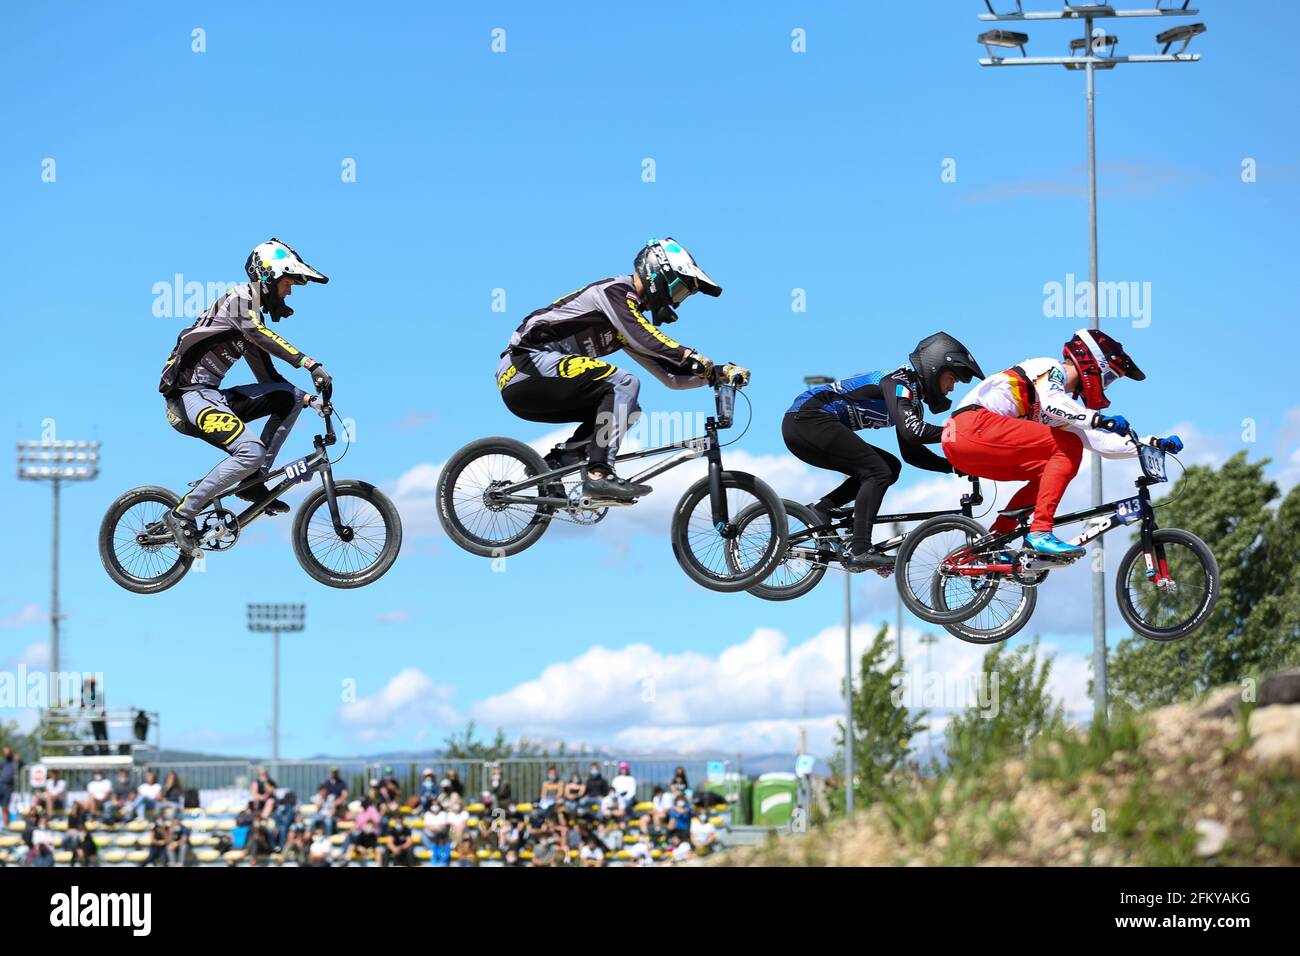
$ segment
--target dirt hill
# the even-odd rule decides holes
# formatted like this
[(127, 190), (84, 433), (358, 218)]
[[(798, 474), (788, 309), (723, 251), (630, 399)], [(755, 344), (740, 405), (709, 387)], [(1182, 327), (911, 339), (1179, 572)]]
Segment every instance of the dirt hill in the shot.
[(1173, 705), (1143, 714), (1116, 716), (1107, 732), (1067, 732), (1033, 745), (1023, 759), (1008, 759), (983, 771), (902, 784), (853, 819), (813, 827), (808, 833), (773, 838), (763, 845), (731, 851), (710, 861), (717, 865), (1300, 865), (1300, 671), (1273, 674), (1256, 687), (1223, 687), (1198, 703)]

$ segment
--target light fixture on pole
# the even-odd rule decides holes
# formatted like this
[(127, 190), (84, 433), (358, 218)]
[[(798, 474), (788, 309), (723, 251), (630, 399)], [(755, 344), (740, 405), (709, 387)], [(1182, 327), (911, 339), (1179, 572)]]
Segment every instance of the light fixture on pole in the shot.
[[(47, 481), (51, 483), (53, 508), (52, 528), (51, 589), (50, 620), (51, 625), (49, 670), (51, 675), (58, 674), (60, 666), (59, 552), (60, 507), (61, 484), (66, 481), (89, 481), (98, 477), (99, 441), (65, 441), (51, 440), (17, 442), (17, 477), (21, 480)], [(57, 706), (62, 702), (50, 701), (51, 706)]]
[[(1018, 0), (1015, 13), (996, 13), (990, 0), (984, 0), (988, 13), (978, 14), (980, 21), (1017, 22), (1056, 20), (1083, 20), (1083, 35), (1069, 42), (1070, 55), (1041, 57), (1023, 55), (1029, 35), (1002, 30), (988, 30), (976, 38), (990, 54), (978, 62), (984, 67), (1054, 65), (1085, 72), (1087, 144), (1090, 328), (1099, 329), (1098, 286), (1095, 112), (1095, 71), (1132, 63), (1187, 63), (1200, 61), (1199, 55), (1185, 52), (1191, 40), (1207, 31), (1203, 23), (1184, 24), (1159, 33), (1155, 39), (1163, 48), (1159, 54), (1116, 56), (1117, 37), (1100, 28), (1094, 30), (1094, 20), (1196, 16), (1200, 11), (1188, 7), (1189, 0), (1184, 0), (1181, 6), (1163, 6), (1164, 0), (1157, 0), (1154, 9), (1118, 9), (1106, 3), (1065, 3), (1059, 11), (1024, 12)], [(1105, 628), (1104, 540), (1099, 536), (1093, 541), (1093, 700), (1095, 717), (1103, 720), (1108, 716), (1107, 651)], [(1095, 451), (1091, 455), (1091, 488), (1094, 507), (1104, 503), (1101, 458)], [(994, 55), (993, 48), (1019, 47), (1023, 56), (1018, 58)], [(1174, 44), (1183, 43), (1176, 53), (1169, 52)]]
[[(846, 798), (845, 811), (847, 816), (851, 816), (854, 810), (854, 761), (853, 757), (854, 745), (852, 694), (853, 681), (852, 626), (851, 574), (845, 573), (845, 616), (844, 620), (845, 642), (845, 669), (844, 688), (845, 710), (845, 776)], [(805, 376), (803, 380), (808, 387), (830, 384), (835, 381), (834, 377), (822, 375)]]
[(272, 742), (271, 761), (279, 761), (280, 634), (284, 632), (302, 632), (305, 627), (305, 605), (300, 603), (274, 604), (249, 603), (247, 607), (248, 629), (253, 632), (273, 633), (273, 669)]

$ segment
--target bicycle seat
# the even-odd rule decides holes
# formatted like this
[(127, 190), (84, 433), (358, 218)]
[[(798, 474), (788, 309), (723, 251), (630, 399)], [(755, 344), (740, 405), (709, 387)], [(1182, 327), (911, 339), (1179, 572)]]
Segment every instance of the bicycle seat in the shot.
[(1031, 513), (1036, 509), (1032, 506), (1022, 508), (1002, 510), (998, 512), (1000, 516), (1011, 518), (1019, 518), (1027, 515)]

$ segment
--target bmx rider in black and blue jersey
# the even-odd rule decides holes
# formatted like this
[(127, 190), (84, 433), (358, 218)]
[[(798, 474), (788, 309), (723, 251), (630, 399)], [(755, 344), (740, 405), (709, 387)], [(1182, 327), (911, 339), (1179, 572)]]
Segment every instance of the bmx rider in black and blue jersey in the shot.
[(871, 549), (872, 530), (885, 493), (900, 475), (901, 465), (897, 457), (861, 439), (858, 431), (894, 427), (902, 457), (909, 464), (927, 471), (948, 474), (954, 470), (947, 460), (924, 446), (941, 443), (942, 428), (924, 421), (925, 407), (938, 414), (952, 406), (948, 395), (957, 383), (985, 377), (971, 354), (959, 341), (944, 331), (923, 339), (909, 357), (910, 364), (890, 371), (871, 371), (829, 383), (815, 385), (797, 397), (783, 419), (782, 434), (787, 447), (798, 458), (813, 466), (841, 472), (847, 476), (844, 482), (810, 506), (825, 525), (831, 523), (830, 511), (855, 502), (851, 542), (841, 561), (846, 569), (854, 572), (892, 565), (892, 557)]

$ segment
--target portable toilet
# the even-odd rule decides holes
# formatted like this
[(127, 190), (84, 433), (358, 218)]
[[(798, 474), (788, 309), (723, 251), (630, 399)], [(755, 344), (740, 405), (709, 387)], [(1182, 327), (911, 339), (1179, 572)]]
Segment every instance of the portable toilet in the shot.
[(795, 773), (783, 772), (770, 772), (759, 776), (753, 785), (753, 814), (752, 821), (754, 825), (783, 827), (791, 825), (796, 805), (798, 789), (798, 778)]
[(735, 825), (748, 825), (751, 821), (753, 783), (744, 774), (732, 772), (727, 774), (720, 780), (707, 782), (701, 786), (699, 790), (721, 795), (727, 802), (725, 810), (731, 814), (730, 824)]

